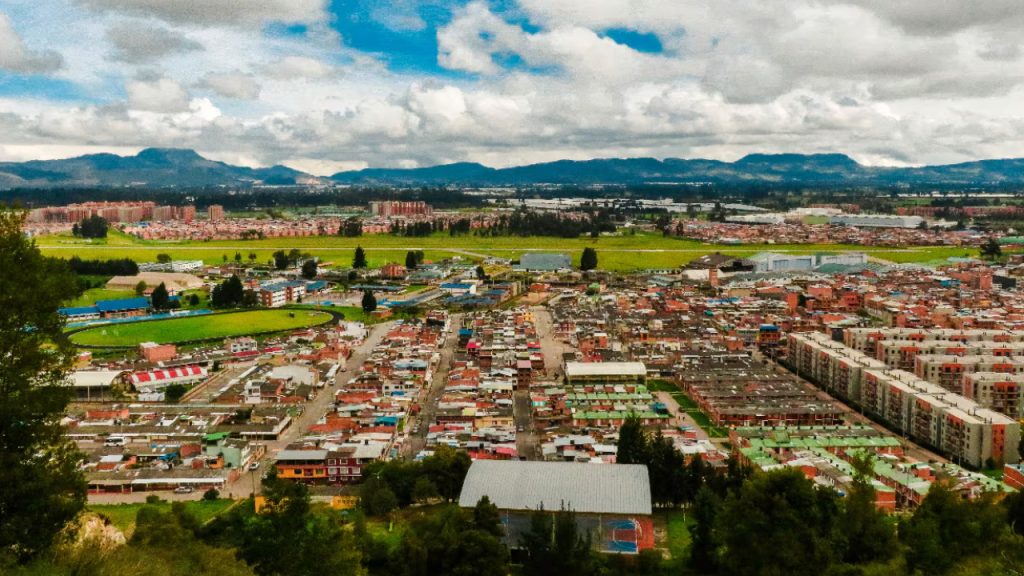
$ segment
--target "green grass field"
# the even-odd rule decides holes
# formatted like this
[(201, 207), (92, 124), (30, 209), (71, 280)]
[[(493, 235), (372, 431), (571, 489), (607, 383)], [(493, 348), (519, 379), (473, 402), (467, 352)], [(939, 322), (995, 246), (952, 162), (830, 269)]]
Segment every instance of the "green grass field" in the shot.
[[(102, 515), (129, 537), (134, 529), (138, 511), (147, 504), (139, 503), (125, 504), (89, 505), (86, 510)], [(234, 500), (224, 499), (209, 501), (204, 500), (188, 501), (186, 505), (188, 510), (196, 516), (200, 523), (204, 523), (227, 510), (234, 504)], [(165, 511), (169, 510), (171, 505), (169, 501), (163, 501), (153, 505)]]
[(729, 433), (727, 429), (717, 426), (710, 419), (687, 394), (681, 391), (677, 391), (670, 394), (680, 407), (681, 411), (686, 412), (711, 438), (721, 438), (728, 437)]
[(135, 346), (143, 342), (173, 343), (196, 340), (225, 338), (251, 334), (288, 330), (321, 324), (333, 318), (328, 313), (314, 310), (275, 309), (219, 314), (145, 322), (96, 326), (71, 335), (72, 342), (80, 346)]
[(131, 258), (141, 262), (156, 260), (157, 254), (168, 254), (175, 259), (200, 259), (210, 264), (221, 263), (225, 255), (230, 260), (240, 251), (247, 262), (249, 252), (257, 253), (257, 262), (266, 263), (275, 250), (296, 248), (308, 252), (335, 267), (346, 267), (351, 264), (355, 247), (365, 248), (370, 266), (377, 267), (389, 262), (404, 262), (406, 250), (424, 250), (427, 261), (456, 256), (477, 260), (487, 256), (498, 256), (515, 259), (527, 251), (555, 251), (571, 254), (577, 263), (583, 248), (592, 247), (598, 251), (600, 268), (616, 271), (676, 267), (704, 254), (718, 252), (742, 257), (766, 250), (781, 252), (800, 253), (862, 251), (873, 257), (894, 262), (929, 262), (952, 256), (977, 255), (977, 249), (941, 247), (878, 248), (836, 244), (789, 245), (780, 244), (734, 245), (711, 244), (648, 233), (591, 238), (449, 236), (445, 234), (409, 238), (383, 234), (351, 238), (332, 236), (254, 240), (194, 241), (172, 242), (143, 241), (118, 233), (105, 240), (92, 243), (65, 235), (39, 237), (36, 242), (45, 254), (67, 258), (77, 255), (83, 258)]

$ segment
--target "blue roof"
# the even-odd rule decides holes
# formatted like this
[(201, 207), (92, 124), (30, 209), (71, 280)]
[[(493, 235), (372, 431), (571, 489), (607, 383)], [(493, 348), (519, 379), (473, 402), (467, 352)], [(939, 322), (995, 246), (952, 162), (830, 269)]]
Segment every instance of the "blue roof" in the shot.
[(92, 306), (60, 308), (58, 312), (63, 315), (68, 316), (78, 316), (82, 315), (95, 314), (99, 313), (98, 309), (95, 305)]
[(99, 312), (114, 312), (126, 310), (147, 309), (150, 305), (149, 299), (144, 297), (136, 297), (134, 298), (108, 300), (104, 300), (96, 302), (96, 307)]
[(322, 280), (318, 281), (313, 281), (306, 284), (306, 290), (308, 291), (321, 290), (327, 286), (327, 282)]
[(452, 289), (465, 290), (470, 289), (475, 285), (468, 283), (445, 283), (440, 285), (440, 288), (445, 289)]

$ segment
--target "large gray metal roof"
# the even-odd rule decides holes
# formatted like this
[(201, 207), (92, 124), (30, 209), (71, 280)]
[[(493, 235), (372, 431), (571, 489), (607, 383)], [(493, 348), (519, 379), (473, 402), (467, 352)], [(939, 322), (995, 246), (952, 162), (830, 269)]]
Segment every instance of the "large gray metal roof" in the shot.
[(651, 515), (651, 498), (647, 466), (642, 465), (608, 464), (593, 464), (552, 462), (477, 460), (472, 465), (465, 480), (459, 500), (460, 507), (472, 507), (485, 495), (501, 510), (533, 510), (542, 507), (546, 510), (557, 511), (563, 507), (581, 513), (632, 514)]

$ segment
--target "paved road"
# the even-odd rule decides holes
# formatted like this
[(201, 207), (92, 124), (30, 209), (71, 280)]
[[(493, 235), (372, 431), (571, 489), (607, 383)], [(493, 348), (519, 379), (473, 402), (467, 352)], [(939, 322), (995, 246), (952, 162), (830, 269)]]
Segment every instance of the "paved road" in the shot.
[(418, 416), (410, 418), (407, 425), (411, 431), (418, 425), (418, 432), (414, 434), (410, 432), (402, 450), (403, 457), (412, 458), (425, 447), (429, 426), (434, 421), (438, 402), (443, 393), (447, 380), (447, 375), (450, 370), (458, 340), (458, 332), (461, 327), (464, 314), (456, 313), (451, 316), (450, 323), (450, 330), (447, 336), (445, 344), (440, 352), (440, 358), (433, 375), (432, 381), (429, 387), (422, 391), (419, 398), (420, 412)]
[(540, 447), (540, 438), (533, 424), (532, 417), (532, 406), (528, 390), (517, 390), (514, 394), (514, 406), (513, 411), (514, 421), (517, 428), (516, 443), (518, 455), (529, 460), (539, 460), (543, 458)]
[(231, 485), (231, 489), (245, 495), (252, 491), (259, 492), (262, 478), (272, 463), (277, 452), (302, 436), (310, 426), (326, 414), (329, 408), (333, 405), (335, 390), (353, 376), (356, 370), (390, 329), (394, 322), (386, 322), (368, 327), (368, 334), (364, 342), (355, 348), (343, 369), (339, 369), (334, 382), (329, 382), (312, 401), (304, 405), (302, 413), (293, 419), (290, 425), (277, 440), (265, 443), (266, 449), (259, 469), (245, 474)]

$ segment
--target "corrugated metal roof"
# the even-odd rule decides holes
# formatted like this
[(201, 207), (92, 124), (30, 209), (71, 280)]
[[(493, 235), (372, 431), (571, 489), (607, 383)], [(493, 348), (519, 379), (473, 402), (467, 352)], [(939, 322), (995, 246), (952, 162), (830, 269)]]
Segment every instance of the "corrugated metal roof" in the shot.
[(533, 510), (542, 507), (546, 510), (557, 511), (563, 507), (581, 513), (628, 514), (651, 515), (651, 498), (647, 466), (641, 465), (607, 465), (558, 462), (507, 461), (479, 460), (472, 464), (465, 480), (459, 500), (460, 507), (473, 507), (485, 494), (499, 509), (516, 510)]
[(276, 461), (297, 461), (322, 460), (327, 457), (328, 451), (317, 449), (315, 450), (282, 450), (277, 454)]

